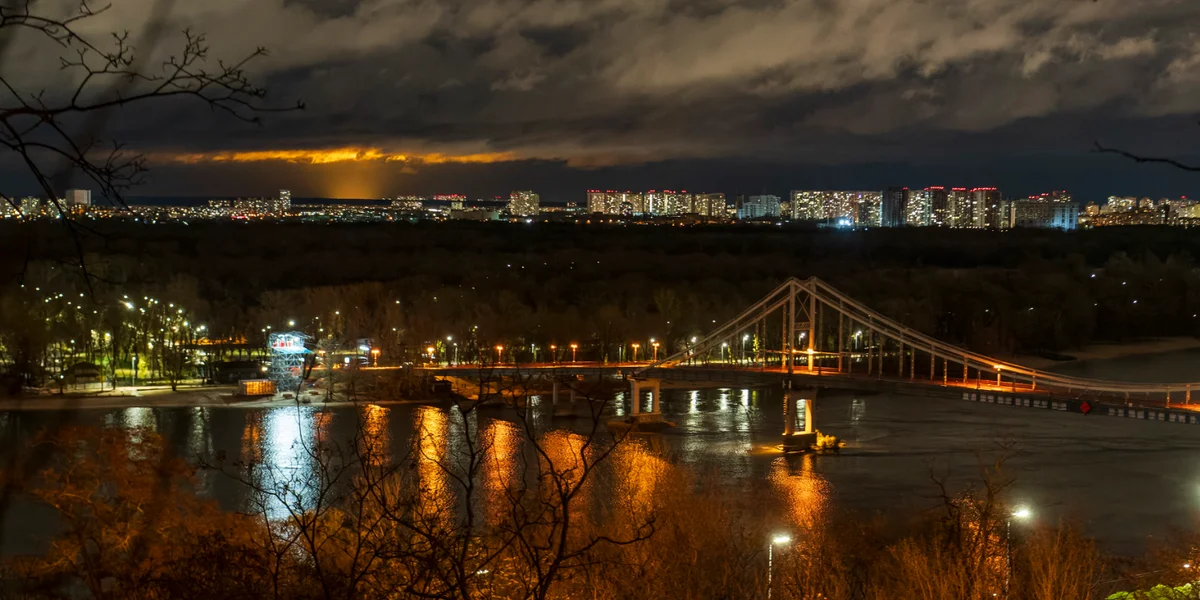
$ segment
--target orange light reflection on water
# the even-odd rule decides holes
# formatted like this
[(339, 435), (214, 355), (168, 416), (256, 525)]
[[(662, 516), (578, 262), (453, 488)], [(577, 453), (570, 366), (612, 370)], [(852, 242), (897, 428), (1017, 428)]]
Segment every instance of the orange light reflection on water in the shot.
[(517, 489), (521, 483), (517, 478), (517, 462), (520, 457), (520, 448), (521, 436), (516, 425), (510, 422), (496, 419), (489, 422), (482, 434), (482, 441), (484, 445), (483, 478), (486, 504), (484, 508), (485, 521), (490, 525), (498, 525), (516, 500)]
[(418, 481), (417, 511), (419, 515), (447, 524), (453, 516), (452, 496), (449, 489), (446, 458), (447, 444), (448, 416), (441, 410), (433, 407), (420, 407), (414, 411), (414, 429), (417, 433), (415, 445)]
[[(829, 507), (830, 495), (830, 486), (823, 476), (815, 472), (816, 457), (811, 454), (806, 454), (797, 458), (779, 457), (772, 462), (769, 478), (773, 486), (781, 496), (792, 522), (796, 527), (806, 530), (812, 530), (821, 525)], [(793, 465), (790, 460), (797, 461)]]

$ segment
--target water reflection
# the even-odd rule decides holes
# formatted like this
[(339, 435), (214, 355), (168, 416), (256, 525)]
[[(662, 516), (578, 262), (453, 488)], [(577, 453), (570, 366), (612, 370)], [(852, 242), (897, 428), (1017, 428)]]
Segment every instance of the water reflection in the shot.
[(521, 484), (518, 474), (518, 462), (520, 458), (520, 446), (521, 432), (514, 423), (493, 418), (484, 429), (481, 438), (484, 455), (482, 470), (483, 487), (485, 491), (484, 508), (485, 522), (494, 526), (499, 524), (517, 496)]
[(444, 525), (449, 523), (453, 506), (447, 471), (448, 467), (447, 460), (449, 419), (443, 411), (433, 407), (419, 407), (413, 412), (415, 437), (415, 459), (418, 478), (417, 485), (416, 512), (419, 517)]
[(614, 504), (630, 515), (648, 515), (655, 507), (656, 494), (669, 465), (660, 455), (651, 448), (646, 439), (636, 438), (627, 440), (610, 455), (616, 475), (616, 484), (614, 488)]
[(805, 454), (797, 457), (780, 457), (772, 461), (769, 479), (776, 490), (780, 495), (795, 526), (805, 530), (810, 530), (818, 526), (826, 515), (830, 498), (830, 488), (828, 482), (814, 469), (816, 457), (810, 454)]
[[(370, 466), (381, 466), (391, 461), (390, 438), (390, 432), (388, 428), (389, 414), (389, 409), (375, 404), (369, 404), (359, 408), (359, 417), (362, 429), (359, 444), (359, 451), (364, 463)], [(321, 433), (322, 425), (327, 425), (327, 418), (325, 413), (321, 413), (323, 423), (317, 426), (318, 438), (327, 437)]]
[(241, 450), (240, 461), (247, 464), (260, 464), (263, 460), (263, 444), (262, 440), (263, 430), (263, 413), (254, 412), (247, 415), (241, 439)]

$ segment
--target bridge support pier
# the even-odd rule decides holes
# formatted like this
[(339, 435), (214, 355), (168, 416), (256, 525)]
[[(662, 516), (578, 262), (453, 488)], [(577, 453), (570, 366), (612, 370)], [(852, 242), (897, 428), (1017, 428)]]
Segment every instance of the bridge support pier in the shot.
[[(661, 379), (647, 379), (643, 380), (631, 379), (632, 404), (631, 411), (631, 420), (635, 422), (662, 421), (661, 404)], [(651, 394), (651, 412), (642, 412), (642, 392), (648, 390)]]
[[(784, 430), (782, 438), (782, 447), (785, 452), (807, 451), (816, 443), (817, 433), (815, 427), (814, 403), (817, 392), (814, 388), (795, 390), (785, 390), (783, 411), (784, 421)], [(804, 410), (804, 425), (802, 431), (797, 432), (797, 422), (800, 405)]]

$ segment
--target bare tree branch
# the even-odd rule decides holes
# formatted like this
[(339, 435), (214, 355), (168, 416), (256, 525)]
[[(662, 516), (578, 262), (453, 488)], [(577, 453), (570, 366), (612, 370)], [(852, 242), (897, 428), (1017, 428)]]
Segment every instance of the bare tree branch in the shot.
[(1100, 153), (1115, 154), (1129, 159), (1139, 163), (1158, 163), (1165, 164), (1183, 170), (1193, 172), (1200, 172), (1200, 165), (1191, 165), (1174, 159), (1163, 157), (1154, 157), (1139, 155), (1120, 149), (1103, 146), (1099, 141), (1094, 142), (1094, 151)]

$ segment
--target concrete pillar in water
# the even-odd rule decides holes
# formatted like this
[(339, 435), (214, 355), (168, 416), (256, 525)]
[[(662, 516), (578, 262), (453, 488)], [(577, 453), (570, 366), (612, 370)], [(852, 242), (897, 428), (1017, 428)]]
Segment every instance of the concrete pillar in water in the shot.
[[(784, 391), (783, 414), (784, 419), (783, 446), (784, 451), (803, 451), (808, 449), (816, 443), (816, 434), (814, 414), (814, 403), (817, 391), (814, 387), (805, 389), (788, 389)], [(799, 406), (803, 404), (805, 419), (803, 429), (798, 431)]]
[[(634, 421), (658, 421), (662, 419), (661, 406), (661, 379), (649, 379), (641, 380), (631, 379), (632, 405), (631, 416)], [(649, 412), (644, 412), (641, 396), (642, 391), (649, 391), (651, 396), (651, 408)]]
[(815, 419), (814, 408), (814, 398), (808, 397), (803, 399), (805, 410), (805, 415), (804, 434), (811, 434), (815, 432), (814, 423)]
[(557, 379), (552, 382), (552, 406), (557, 406), (559, 397), (560, 387), (560, 383)]

